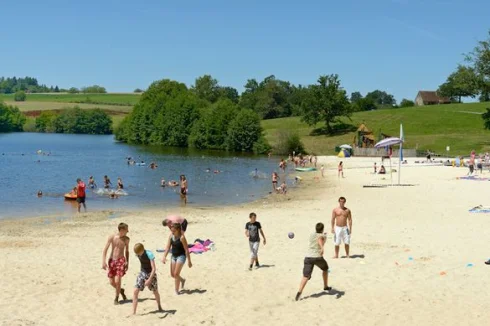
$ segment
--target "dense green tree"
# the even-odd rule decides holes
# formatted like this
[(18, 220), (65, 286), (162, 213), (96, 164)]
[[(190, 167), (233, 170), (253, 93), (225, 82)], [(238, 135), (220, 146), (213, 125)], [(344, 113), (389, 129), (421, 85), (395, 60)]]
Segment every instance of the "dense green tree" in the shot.
[(169, 80), (162, 80), (153, 83), (141, 96), (140, 100), (133, 109), (116, 131), (116, 139), (130, 143), (143, 144), (157, 144), (171, 146), (187, 146), (188, 142), (188, 137), (194, 122), (199, 116), (197, 105), (198, 102), (196, 96), (188, 90), (184, 84)]
[(237, 90), (235, 88), (226, 86), (227, 87), (220, 87), (219, 90), (219, 97), (223, 99), (227, 99), (231, 101), (236, 104), (239, 102), (239, 94)]
[(295, 92), (297, 88), (289, 83), (289, 82), (276, 79), (274, 75), (272, 75), (265, 78), (262, 82), (258, 83), (255, 79), (248, 80), (245, 86), (245, 91), (241, 94), (240, 106), (255, 111), (258, 115), (264, 119), (268, 119), (291, 116), (293, 112), (294, 106), (293, 100), (297, 98)]
[(54, 89), (55, 94), (56, 93), (59, 93), (60, 91), (57, 85), (56, 85)]
[(466, 59), (471, 65), (477, 77), (478, 82), (478, 86), (480, 97), (479, 96), (480, 101), (485, 101), (490, 99), (490, 33), (489, 29), (487, 39), (478, 42), (473, 51), (466, 55)]
[(402, 108), (407, 107), (413, 107), (415, 105), (414, 101), (410, 100), (404, 98), (400, 103), (400, 107)]
[(72, 87), (68, 90), (68, 93), (75, 94), (79, 93), (80, 91), (78, 88)]
[(17, 91), (14, 95), (14, 100), (17, 101), (25, 101), (27, 96), (26, 97), (26, 93), (23, 91)]
[(26, 120), (26, 118), (20, 111), (17, 107), (11, 106), (4, 103), (0, 101), (0, 132), (10, 132), (21, 131), (23, 130), (23, 126)]
[(379, 90), (375, 90), (366, 94), (366, 98), (369, 98), (373, 100), (375, 104), (379, 107), (392, 107), (392, 106), (396, 105), (396, 101), (393, 95), (387, 93), (387, 92)]
[(101, 86), (97, 85), (93, 85), (93, 86), (82, 87), (81, 90), (82, 93), (107, 93), (105, 88)]
[(195, 84), (191, 87), (191, 91), (199, 98), (213, 103), (217, 101), (220, 95), (220, 87), (218, 83), (217, 79), (213, 78), (209, 75), (206, 75), (199, 77), (195, 80)]
[(352, 92), (350, 98), (350, 102), (353, 104), (362, 99), (363, 97), (361, 93), (359, 92)]
[(354, 102), (351, 102), (354, 111), (370, 111), (375, 110), (378, 108), (373, 99), (369, 97), (365, 97), (367, 98), (361, 98)]
[(229, 150), (236, 151), (243, 151), (248, 152), (253, 151), (254, 147), (261, 137), (262, 133), (262, 128), (260, 124), (260, 117), (253, 111), (246, 109), (242, 109), (230, 123), (228, 129), (227, 146)]
[(482, 113), (482, 118), (484, 121), (484, 125), (485, 129), (490, 129), (490, 108), (486, 108), (487, 112), (483, 114)]
[(480, 83), (478, 76), (475, 72), (474, 68), (461, 65), (459, 65), (456, 71), (451, 74), (447, 79), (446, 82), (439, 86), (438, 93), (442, 96), (453, 98), (458, 98), (458, 102), (461, 103), (461, 97), (475, 97), (479, 93)]
[(308, 88), (307, 96), (304, 99), (302, 103), (303, 115), (302, 120), (311, 126), (311, 125), (315, 125), (319, 122), (325, 122), (326, 128), (328, 133), (332, 133), (333, 129), (332, 124), (338, 122), (340, 117), (350, 117), (352, 110), (351, 106), (347, 97), (346, 92), (341, 86), (339, 78), (337, 74), (333, 75), (320, 76), (318, 80), (318, 84), (312, 85)]
[(239, 111), (238, 106), (228, 99), (221, 99), (210, 107), (203, 110), (200, 119), (194, 123), (189, 139), (190, 146), (198, 148), (219, 149), (226, 149), (226, 144), (228, 128), (231, 121), (235, 118)]
[(137, 88), (132, 92), (137, 93), (142, 93), (145, 91), (141, 90), (143, 89)]
[(53, 123), (55, 116), (56, 118), (56, 113), (52, 111), (43, 111), (35, 120), (35, 130), (38, 132), (55, 132), (54, 128)]
[(72, 133), (75, 134), (110, 134), (112, 131), (112, 120), (106, 112), (100, 109), (83, 110), (78, 107), (63, 109), (61, 112), (47, 111), (41, 113), (36, 119), (35, 125), (38, 132)]

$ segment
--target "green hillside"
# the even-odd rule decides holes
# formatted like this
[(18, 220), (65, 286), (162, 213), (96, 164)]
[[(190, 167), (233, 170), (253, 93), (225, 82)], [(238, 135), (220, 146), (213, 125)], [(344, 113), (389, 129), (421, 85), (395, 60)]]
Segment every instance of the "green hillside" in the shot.
[[(27, 94), (27, 98), (26, 102), (50, 102), (73, 103), (101, 104), (114, 105), (132, 106), (138, 102), (141, 94), (135, 93), (117, 93), (95, 94), (79, 94), (57, 93), (45, 93), (43, 94)], [(0, 94), (0, 101), (10, 102), (14, 102), (14, 94)]]
[[(490, 103), (481, 103), (456, 104), (416, 107), (360, 112), (355, 113), (351, 116), (352, 121), (343, 118), (344, 123), (349, 124), (357, 128), (363, 122), (377, 137), (380, 132), (394, 136), (399, 136), (399, 124), (403, 123), (406, 148), (416, 148), (424, 150), (428, 149), (440, 153), (445, 153), (446, 146), (450, 146), (452, 155), (467, 153), (473, 149), (477, 151), (490, 151), (490, 131), (484, 129), (481, 113), (486, 112), (486, 108), (490, 108)], [(356, 134), (353, 130), (342, 135), (328, 136), (322, 135), (312, 136), (311, 132), (315, 129), (300, 121), (299, 117), (264, 120), (262, 124), (266, 134), (266, 138), (273, 144), (277, 141), (279, 130), (293, 130), (297, 131), (305, 145), (308, 152), (319, 154), (333, 154), (336, 146), (346, 143), (351, 145)], [(317, 127), (321, 127), (320, 123)]]

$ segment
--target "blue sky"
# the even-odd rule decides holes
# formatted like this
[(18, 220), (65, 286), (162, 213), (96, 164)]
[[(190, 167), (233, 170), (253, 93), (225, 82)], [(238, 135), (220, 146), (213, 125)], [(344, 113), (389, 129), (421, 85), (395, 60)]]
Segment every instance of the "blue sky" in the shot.
[(0, 47), (0, 76), (36, 76), (40, 82), (68, 88), (99, 84), (114, 92), (131, 91), (137, 87), (145, 88), (154, 80), (168, 78), (191, 84), (199, 75), (210, 74), (222, 84), (235, 87), (241, 91), (247, 79), (254, 78), (260, 80), (269, 75), (303, 85), (314, 83), (320, 74), (338, 73), (347, 92), (361, 91), (364, 95), (371, 90), (380, 89), (394, 94), (398, 101), (404, 98), (413, 99), (419, 89), (435, 90), (463, 59), (463, 54), (471, 51), (478, 41), (486, 38), (490, 25), (488, 18), (490, 1), (412, 0), (275, 1), (189, 0), (93, 1), (26, 0), (22, 1), (2, 1), (0, 8), (2, 15), (2, 29)]

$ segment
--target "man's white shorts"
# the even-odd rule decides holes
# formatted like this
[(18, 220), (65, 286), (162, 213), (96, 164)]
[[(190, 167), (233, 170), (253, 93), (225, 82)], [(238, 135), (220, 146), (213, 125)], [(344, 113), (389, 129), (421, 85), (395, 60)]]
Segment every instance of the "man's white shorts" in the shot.
[(335, 226), (334, 241), (335, 245), (338, 246), (343, 242), (344, 244), (349, 245), (350, 243), (350, 235), (349, 230), (347, 226), (341, 227)]

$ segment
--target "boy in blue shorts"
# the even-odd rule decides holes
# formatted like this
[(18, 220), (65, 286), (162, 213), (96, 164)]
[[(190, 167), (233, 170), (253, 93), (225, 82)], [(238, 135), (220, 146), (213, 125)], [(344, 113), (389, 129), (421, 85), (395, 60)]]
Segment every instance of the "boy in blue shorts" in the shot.
[(152, 252), (144, 248), (143, 244), (137, 243), (134, 247), (134, 251), (138, 257), (140, 261), (141, 265), (141, 269), (138, 275), (133, 295), (133, 314), (136, 314), (136, 312), (138, 301), (138, 296), (139, 292), (144, 290), (145, 287), (148, 287), (149, 291), (153, 291), (158, 307), (158, 311), (162, 311), (160, 300), (160, 296), (158, 290), (157, 278), (156, 271), (155, 258)]

